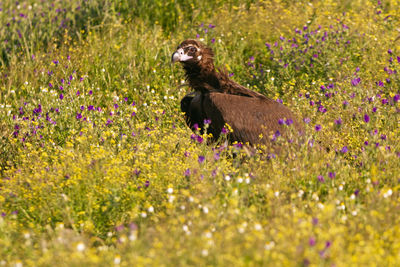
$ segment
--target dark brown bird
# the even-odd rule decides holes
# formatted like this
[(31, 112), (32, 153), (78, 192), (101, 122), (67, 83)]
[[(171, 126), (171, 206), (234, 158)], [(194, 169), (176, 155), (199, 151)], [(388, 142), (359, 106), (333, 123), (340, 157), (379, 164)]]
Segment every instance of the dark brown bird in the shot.
[(226, 71), (216, 70), (213, 61), (213, 53), (211, 49), (199, 41), (190, 39), (182, 42), (172, 56), (172, 63), (181, 62), (185, 71), (186, 78), (190, 86), (194, 91), (184, 97), (181, 101), (181, 109), (185, 114), (185, 121), (192, 130), (197, 125), (203, 133), (205, 120), (212, 120), (207, 131), (212, 134), (214, 141), (218, 139), (225, 124), (229, 125), (233, 131), (227, 136), (231, 142), (235, 141), (250, 145), (263, 144), (267, 145), (271, 144), (271, 139), (280, 135), (286, 135), (288, 127), (284, 124), (292, 124), (298, 133), (303, 133), (302, 125), (298, 122), (294, 114), (285, 106), (268, 98), (261, 94), (250, 90), (229, 79)]

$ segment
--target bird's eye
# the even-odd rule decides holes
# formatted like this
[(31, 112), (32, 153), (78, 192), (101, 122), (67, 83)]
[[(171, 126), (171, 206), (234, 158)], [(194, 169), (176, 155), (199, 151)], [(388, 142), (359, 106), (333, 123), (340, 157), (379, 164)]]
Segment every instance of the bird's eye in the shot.
[(190, 52), (196, 52), (197, 49), (195, 47), (191, 46), (189, 49)]

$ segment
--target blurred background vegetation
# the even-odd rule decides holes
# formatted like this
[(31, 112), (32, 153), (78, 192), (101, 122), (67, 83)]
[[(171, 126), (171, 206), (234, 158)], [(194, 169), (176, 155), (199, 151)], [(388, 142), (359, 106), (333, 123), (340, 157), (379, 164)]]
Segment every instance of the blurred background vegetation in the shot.
[[(393, 265), (400, 260), (399, 179), (398, 162), (400, 154), (399, 104), (400, 84), (400, 4), (397, 0), (259, 1), (230, 0), (156, 1), (41, 1), (1, 1), (0, 8), (0, 264), (6, 266), (97, 265), (263, 265)], [(216, 65), (226, 69), (235, 81), (289, 106), (306, 124), (308, 142), (297, 148), (285, 140), (279, 140), (285, 148), (284, 153), (271, 158), (261, 154), (250, 157), (235, 146), (208, 145), (186, 126), (179, 108), (179, 100), (191, 89), (183, 86), (184, 75), (180, 65), (170, 65), (170, 56), (182, 40), (196, 37), (214, 49)], [(331, 149), (328, 154), (309, 146), (315, 141)], [(318, 124), (323, 130), (315, 131)]]

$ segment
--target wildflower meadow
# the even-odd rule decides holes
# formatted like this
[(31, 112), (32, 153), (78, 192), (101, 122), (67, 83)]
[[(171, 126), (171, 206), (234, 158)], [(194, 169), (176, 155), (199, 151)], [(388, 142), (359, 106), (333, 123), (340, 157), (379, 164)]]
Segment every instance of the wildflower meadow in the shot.
[[(247, 0), (141, 1), (137, 0), (13, 1), (2, 0), (0, 8), (0, 266), (400, 266), (400, 2), (396, 0), (257, 1)], [(241, 144), (227, 144), (222, 136), (220, 142), (209, 143), (209, 135), (193, 132), (186, 125), (180, 109), (180, 99), (191, 90), (185, 83), (184, 71), (179, 64), (171, 65), (171, 55), (182, 40), (191, 38), (200, 40), (214, 49), (216, 66), (227, 70), (231, 79), (286, 105), (300, 118), (306, 130), (303, 144), (294, 143), (282, 137), (273, 138), (284, 147), (278, 155), (261, 150), (251, 156)]]

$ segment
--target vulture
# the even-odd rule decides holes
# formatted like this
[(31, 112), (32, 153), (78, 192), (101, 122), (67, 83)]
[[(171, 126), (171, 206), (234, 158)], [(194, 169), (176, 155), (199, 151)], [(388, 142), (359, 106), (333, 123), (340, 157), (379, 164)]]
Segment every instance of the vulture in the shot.
[(218, 140), (227, 123), (231, 131), (228, 134), (228, 142), (239, 142), (253, 146), (259, 144), (269, 146), (278, 135), (286, 136), (289, 128), (294, 127), (296, 134), (302, 134), (303, 128), (289, 108), (257, 92), (248, 89), (231, 80), (226, 71), (214, 68), (212, 49), (197, 40), (189, 39), (182, 42), (172, 56), (172, 63), (179, 62), (183, 65), (187, 82), (194, 91), (184, 96), (181, 102), (181, 109), (184, 114), (187, 125), (193, 130), (199, 130), (203, 133), (207, 124), (207, 132), (212, 134), (212, 140)]

